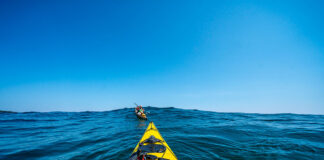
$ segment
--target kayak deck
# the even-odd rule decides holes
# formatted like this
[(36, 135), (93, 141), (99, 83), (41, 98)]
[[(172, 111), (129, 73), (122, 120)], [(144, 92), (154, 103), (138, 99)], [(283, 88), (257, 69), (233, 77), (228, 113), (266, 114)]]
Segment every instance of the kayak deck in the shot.
[[(172, 160), (177, 160), (177, 158), (163, 138), (156, 127), (153, 122), (150, 122), (144, 134), (139, 142), (136, 146), (132, 153), (132, 155), (136, 154), (137, 153), (139, 148), (150, 148), (153, 144), (155, 149), (159, 147), (164, 149), (159, 149), (165, 152), (158, 153), (159, 151), (150, 152), (145, 155), (151, 155), (161, 158)], [(160, 141), (156, 142), (152, 143), (147, 140), (153, 139), (152, 138)]]
[(147, 120), (146, 114), (144, 113), (143, 113), (140, 115), (137, 114), (135, 110), (135, 113), (138, 119), (139, 118), (140, 119)]

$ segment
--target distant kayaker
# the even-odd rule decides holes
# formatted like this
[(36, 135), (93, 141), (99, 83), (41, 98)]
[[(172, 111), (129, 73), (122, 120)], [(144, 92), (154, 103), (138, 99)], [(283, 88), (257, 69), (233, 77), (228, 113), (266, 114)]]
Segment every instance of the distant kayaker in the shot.
[(139, 115), (143, 113), (144, 113), (144, 109), (143, 109), (142, 105), (140, 105), (136, 107), (136, 110)]

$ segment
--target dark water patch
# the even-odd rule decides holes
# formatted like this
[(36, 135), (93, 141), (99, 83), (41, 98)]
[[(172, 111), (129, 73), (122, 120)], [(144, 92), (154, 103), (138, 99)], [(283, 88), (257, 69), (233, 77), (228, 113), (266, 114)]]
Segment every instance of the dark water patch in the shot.
[(34, 122), (41, 121), (45, 121), (50, 122), (57, 121), (59, 120), (51, 119), (42, 120), (38, 119), (12, 119), (8, 120), (0, 120), (0, 123), (9, 123), (14, 122), (12, 123), (23, 122)]
[[(144, 109), (149, 112), (148, 117), (150, 121), (154, 121), (162, 135), (179, 159), (322, 159), (324, 155), (324, 115), (272, 114), (219, 113), (206, 111), (177, 109), (173, 107), (163, 108), (148, 107)], [(97, 112), (50, 112), (40, 113), (36, 112), (20, 113), (0, 113), (0, 159), (70, 159), (74, 160), (81, 159), (127, 159), (143, 134), (149, 121), (137, 120), (133, 108), (125, 108), (111, 111)]]
[(9, 111), (1, 110), (0, 110), (0, 114), (14, 114), (18, 112)]

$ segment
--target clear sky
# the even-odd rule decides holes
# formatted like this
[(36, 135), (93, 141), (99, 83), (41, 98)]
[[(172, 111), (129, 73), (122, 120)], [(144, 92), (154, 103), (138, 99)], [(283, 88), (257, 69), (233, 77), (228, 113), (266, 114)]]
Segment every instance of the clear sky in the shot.
[(225, 112), (284, 113), (301, 113), (324, 114), (324, 1), (291, 1), (287, 0), (271, 1), (132, 1), (115, 1), (29, 0), (1, 0), (0, 5), (0, 110), (25, 111), (60, 111), (109, 110), (124, 107), (131, 107), (134, 102), (144, 105), (164, 107), (169, 106)]

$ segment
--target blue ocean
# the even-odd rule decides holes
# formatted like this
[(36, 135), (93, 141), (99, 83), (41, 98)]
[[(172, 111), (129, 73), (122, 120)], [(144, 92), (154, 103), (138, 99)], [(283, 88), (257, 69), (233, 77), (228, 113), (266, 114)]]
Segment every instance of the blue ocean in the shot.
[(137, 119), (132, 108), (127, 108), (110, 111), (100, 112), (27, 112), (22, 113), (0, 112), (0, 160), (70, 160), (89, 159), (108, 160), (127, 159), (140, 139), (150, 121), (154, 122), (163, 137), (180, 160), (201, 159), (306, 159), (313, 160), (324, 159), (324, 115), (278, 114), (224, 113), (173, 108), (167, 108), (145, 107), (149, 119), (145, 121)]

